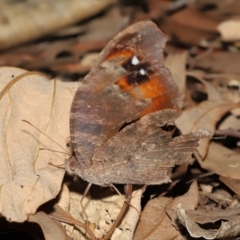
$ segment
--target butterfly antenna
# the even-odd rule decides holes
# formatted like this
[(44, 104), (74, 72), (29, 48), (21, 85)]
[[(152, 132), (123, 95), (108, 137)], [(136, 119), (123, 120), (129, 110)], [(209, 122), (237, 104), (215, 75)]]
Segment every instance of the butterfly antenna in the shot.
[[(22, 120), (22, 121), (27, 123), (37, 130), (38, 131), (42, 133), (42, 134), (48, 138), (62, 149), (64, 150), (64, 155), (65, 154), (68, 154), (70, 157), (70, 154), (58, 143), (50, 137), (43, 132), (38, 128), (28, 121), (26, 120)], [(62, 153), (63, 153), (63, 152), (52, 150), (49, 151), (57, 152)], [(42, 148), (39, 150), (49, 150), (49, 149)]]
[(227, 135), (222, 135), (224, 136), (214, 136), (210, 139), (213, 140), (222, 140), (227, 138)]
[(55, 150), (45, 148), (41, 148), (38, 150), (45, 150), (57, 153), (67, 154), (66, 153), (69, 155), (67, 152), (63, 152)]

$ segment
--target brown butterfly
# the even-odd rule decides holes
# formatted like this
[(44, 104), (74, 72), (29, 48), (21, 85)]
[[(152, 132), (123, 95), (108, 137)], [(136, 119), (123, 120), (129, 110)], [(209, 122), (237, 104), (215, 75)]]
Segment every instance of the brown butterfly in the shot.
[(171, 133), (165, 132), (161, 127), (175, 120), (180, 112), (178, 105), (181, 95), (176, 84), (167, 68), (163, 64), (163, 51), (166, 41), (165, 35), (159, 30), (155, 24), (149, 21), (144, 21), (135, 24), (122, 31), (108, 43), (99, 56), (98, 60), (77, 91), (72, 104), (70, 122), (71, 139), (74, 151), (74, 155), (66, 161), (66, 170), (79, 176), (90, 183), (105, 186), (112, 184), (160, 184), (170, 181), (171, 169), (176, 165), (191, 161), (191, 155), (198, 145), (199, 138), (209, 137), (209, 133), (202, 131), (177, 137), (172, 139)]

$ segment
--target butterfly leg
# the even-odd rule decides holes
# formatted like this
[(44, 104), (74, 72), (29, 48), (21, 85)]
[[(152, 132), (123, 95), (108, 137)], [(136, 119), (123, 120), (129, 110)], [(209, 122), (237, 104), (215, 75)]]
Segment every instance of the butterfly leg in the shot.
[(88, 183), (87, 187), (84, 192), (80, 201), (81, 207), (84, 214), (86, 218), (86, 221), (84, 222), (88, 223), (88, 217), (84, 209), (83, 204), (83, 200), (86, 196), (87, 195), (92, 184), (90, 183)]
[(124, 184), (125, 199), (125, 200), (129, 205), (132, 197), (132, 184), (126, 184), (125, 186)]

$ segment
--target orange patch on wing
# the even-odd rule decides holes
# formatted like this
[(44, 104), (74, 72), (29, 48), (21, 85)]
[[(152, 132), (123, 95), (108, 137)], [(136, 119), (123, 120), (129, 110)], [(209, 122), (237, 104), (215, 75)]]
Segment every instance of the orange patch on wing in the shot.
[(148, 108), (141, 112), (141, 116), (143, 116), (150, 113), (161, 110), (166, 109), (174, 108), (173, 103), (171, 101), (171, 97), (170, 99), (169, 95), (164, 95), (166, 96), (159, 96), (158, 98), (152, 99), (152, 103)]
[(128, 58), (134, 56), (134, 53), (129, 49), (122, 49), (120, 50), (114, 50), (116, 51), (112, 50), (111, 52), (106, 58), (106, 60), (110, 60), (114, 58), (125, 57), (123, 58)]
[(128, 92), (136, 98), (141, 99), (150, 98), (154, 98), (158, 96), (163, 92), (165, 91), (164, 85), (162, 84), (161, 83), (161, 79), (160, 81), (159, 77), (154, 77), (147, 81), (139, 84), (137, 86), (132, 84), (129, 84), (127, 77), (127, 76), (120, 79), (116, 82), (122, 90)]
[(160, 77), (152, 77), (150, 80), (136, 86), (129, 84), (127, 79), (125, 76), (116, 82), (122, 90), (128, 92), (137, 99), (152, 99), (152, 103), (151, 104), (147, 109), (142, 112), (142, 116), (152, 112), (157, 111), (162, 109), (171, 108), (173, 107), (173, 103), (170, 101), (173, 96), (169, 95), (172, 94), (169, 89), (165, 89), (167, 88), (163, 85), (164, 81), (160, 79), (158, 78)]
[(143, 93), (144, 94), (144, 98), (155, 98), (162, 94), (163, 93), (167, 90), (163, 84), (164, 83), (162, 79), (159, 79), (159, 77), (153, 77), (148, 81), (144, 82), (143, 84), (139, 85), (139, 87)]
[(154, 98), (158, 97), (158, 96), (163, 94), (167, 91), (168, 91), (165, 87), (162, 80), (157, 77), (152, 77), (151, 79), (145, 82), (138, 85), (130, 92), (134, 97), (142, 99), (149, 98), (153, 99)]
[(150, 106), (141, 113), (141, 117), (149, 113), (161, 110), (163, 109), (174, 108), (174, 103), (170, 100), (175, 96), (172, 96), (173, 92), (171, 92), (171, 89), (167, 89), (165, 85), (163, 80), (159, 79), (159, 77), (154, 77), (149, 80), (137, 86), (130, 91), (130, 95), (131, 94), (136, 98), (141, 99), (145, 99), (149, 98), (153, 100)]
[(131, 91), (134, 87), (133, 85), (129, 84), (127, 79), (128, 78), (124, 77), (120, 79), (115, 83), (119, 85), (120, 89), (127, 92)]
[(120, 79), (116, 82), (122, 90), (127, 92), (131, 94), (134, 98), (139, 99), (152, 99), (151, 105), (147, 108), (141, 112), (141, 116), (143, 116), (153, 112), (165, 109), (173, 109), (171, 108), (177, 109), (175, 103), (172, 102), (172, 100), (176, 96), (173, 96), (174, 92), (172, 89), (168, 89), (165, 83), (166, 79), (162, 79), (158, 76), (152, 76), (149, 80), (144, 82), (137, 85), (130, 84), (128, 81), (127, 76)]

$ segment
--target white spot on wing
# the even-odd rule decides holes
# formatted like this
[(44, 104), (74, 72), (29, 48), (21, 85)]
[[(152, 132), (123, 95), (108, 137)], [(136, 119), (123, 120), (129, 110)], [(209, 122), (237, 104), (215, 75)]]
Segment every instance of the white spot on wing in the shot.
[(140, 62), (138, 58), (136, 57), (138, 56), (133, 56), (133, 57), (131, 61), (132, 65), (138, 65)]
[(140, 69), (139, 73), (141, 74), (139, 75), (144, 75), (142, 76), (147, 75), (147, 73), (144, 69)]

